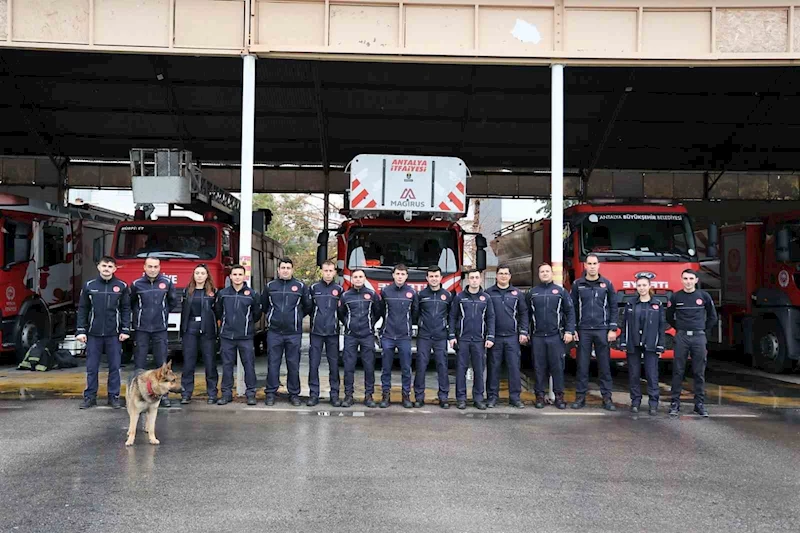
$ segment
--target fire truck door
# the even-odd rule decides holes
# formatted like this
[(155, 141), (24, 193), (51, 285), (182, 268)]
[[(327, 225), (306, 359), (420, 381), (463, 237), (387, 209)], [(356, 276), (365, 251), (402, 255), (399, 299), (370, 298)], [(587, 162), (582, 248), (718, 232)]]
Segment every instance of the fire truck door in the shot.
[(35, 261), (37, 269), (33, 281), (35, 289), (50, 308), (71, 303), (73, 291), (73, 242), (70, 225), (68, 219), (51, 219), (40, 222), (40, 231), (34, 232), (38, 239), (34, 244), (38, 256)]

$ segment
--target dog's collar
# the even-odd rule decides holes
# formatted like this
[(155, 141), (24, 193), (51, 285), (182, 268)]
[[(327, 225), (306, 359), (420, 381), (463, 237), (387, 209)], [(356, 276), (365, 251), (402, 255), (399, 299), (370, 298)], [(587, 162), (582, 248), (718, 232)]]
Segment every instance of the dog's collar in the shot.
[(153, 390), (151, 381), (148, 380), (146, 383), (147, 392), (150, 397), (154, 399), (158, 398), (158, 397), (154, 392)]

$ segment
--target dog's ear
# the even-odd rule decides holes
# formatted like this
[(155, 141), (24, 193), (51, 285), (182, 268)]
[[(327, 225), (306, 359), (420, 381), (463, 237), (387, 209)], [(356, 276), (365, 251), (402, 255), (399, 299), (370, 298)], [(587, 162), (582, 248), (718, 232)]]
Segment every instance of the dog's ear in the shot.
[(167, 362), (165, 366), (167, 371), (171, 371), (172, 369), (172, 360), (171, 360)]

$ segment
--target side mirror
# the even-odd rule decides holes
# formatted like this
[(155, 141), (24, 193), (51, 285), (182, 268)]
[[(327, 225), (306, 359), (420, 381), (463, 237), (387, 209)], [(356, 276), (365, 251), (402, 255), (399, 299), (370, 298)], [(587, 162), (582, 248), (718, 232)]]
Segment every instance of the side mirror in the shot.
[(718, 253), (718, 228), (716, 224), (712, 222), (709, 226), (708, 229), (707, 257), (712, 259), (717, 257)]
[(480, 271), (484, 271), (487, 266), (487, 255), (485, 249), (479, 248), (476, 252), (476, 268)]
[(328, 242), (328, 231), (323, 231), (318, 234), (317, 241), (318, 245), (316, 255), (316, 263), (318, 267), (321, 267), (323, 262), (327, 260), (328, 258), (327, 246)]
[(487, 246), (487, 241), (485, 237), (481, 234), (479, 234), (475, 236), (475, 241), (476, 247), (478, 250), (482, 250), (486, 248)]
[(776, 232), (776, 260), (780, 262), (788, 262), (790, 259), (790, 247), (789, 245), (790, 237), (788, 228), (782, 227)]

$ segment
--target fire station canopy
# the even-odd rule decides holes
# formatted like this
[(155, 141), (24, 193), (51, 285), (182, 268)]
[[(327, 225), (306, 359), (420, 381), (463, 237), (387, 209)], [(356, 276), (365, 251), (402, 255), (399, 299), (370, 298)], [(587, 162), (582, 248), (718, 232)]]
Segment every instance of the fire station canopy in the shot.
[[(470, 196), (543, 197), (549, 196), (550, 130), (550, 69), (546, 66), (314, 60), (262, 58), (257, 61), (255, 136), (255, 192), (323, 191), (325, 170), (330, 170), (330, 192), (342, 192), (348, 184), (341, 170), (357, 153), (457, 156), (474, 172), (468, 186)], [(800, 70), (791, 66), (570, 66), (565, 67), (565, 195), (575, 197), (584, 186), (588, 197), (616, 197), (758, 199), (800, 199), (797, 156), (800, 151)], [(0, 144), (2, 185), (54, 185), (58, 174), (48, 158), (69, 157), (69, 186), (130, 187), (130, 168), (125, 164), (99, 164), (97, 160), (126, 160), (131, 147), (173, 147), (191, 150), (209, 179), (230, 190), (239, 189), (238, 165), (241, 137), (242, 58), (236, 57), (125, 54), (7, 49), (0, 50)]]

